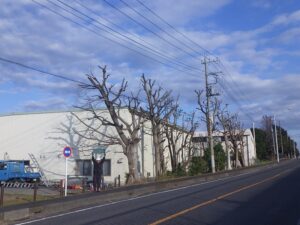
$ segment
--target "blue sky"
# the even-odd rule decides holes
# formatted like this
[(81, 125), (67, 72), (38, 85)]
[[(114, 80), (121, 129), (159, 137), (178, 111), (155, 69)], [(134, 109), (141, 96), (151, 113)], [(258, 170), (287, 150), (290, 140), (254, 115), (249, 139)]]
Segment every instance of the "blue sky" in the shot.
[[(148, 30), (129, 19), (103, 1), (81, 0), (76, 1), (36, 0), (38, 2), (72, 19), (97, 33), (96, 34), (53, 13), (30, 0), (2, 0), (0, 10), (0, 57), (13, 60), (50, 72), (66, 76), (78, 80), (85, 80), (85, 74), (92, 72), (96, 74), (98, 65), (107, 65), (112, 75), (113, 82), (118, 83), (124, 76), (129, 82), (130, 90), (137, 90), (141, 73), (156, 80), (164, 87), (173, 90), (174, 95), (180, 95), (182, 106), (188, 111), (196, 108), (196, 98), (193, 90), (203, 88), (203, 75), (200, 55), (195, 55), (193, 50), (203, 54), (202, 48), (190, 42), (185, 42), (191, 49), (179, 44), (170, 35), (184, 42), (184, 38), (156, 18), (135, 0), (123, 0), (132, 8), (161, 26), (162, 30), (158, 29), (118, 0), (108, 1), (114, 6), (146, 26)], [(263, 114), (276, 114), (283, 127), (289, 130), (296, 138), (300, 133), (300, 103), (300, 44), (299, 40), (300, 30), (300, 2), (296, 0), (213, 0), (176, 0), (160, 0), (150, 1), (140, 0), (182, 33), (220, 58), (226, 69), (220, 77), (226, 87), (216, 86), (224, 103), (228, 103), (232, 111), (238, 111), (247, 127), (254, 120), (258, 125)], [(77, 105), (80, 92), (76, 84), (43, 75), (26, 69), (0, 62), (0, 113), (38, 111), (64, 109)], [(175, 65), (177, 70), (156, 62), (153, 58), (168, 64), (168, 61), (134, 46), (134, 43), (117, 38), (111, 35), (108, 30), (100, 30), (101, 23), (136, 41), (152, 47), (159, 53), (171, 58), (173, 62), (185, 64), (198, 70), (190, 72), (181, 66)], [(61, 1), (96, 19), (83, 22), (50, 2), (66, 8)], [(95, 14), (90, 13), (82, 5), (92, 10)], [(120, 45), (106, 39), (112, 39), (122, 44)], [(222, 69), (211, 66), (211, 71)], [(139, 54), (127, 48), (131, 48), (143, 54)], [(149, 30), (154, 31), (157, 35), (152, 34)], [(251, 119), (244, 114), (250, 114)], [(167, 31), (169, 35), (161, 30)]]

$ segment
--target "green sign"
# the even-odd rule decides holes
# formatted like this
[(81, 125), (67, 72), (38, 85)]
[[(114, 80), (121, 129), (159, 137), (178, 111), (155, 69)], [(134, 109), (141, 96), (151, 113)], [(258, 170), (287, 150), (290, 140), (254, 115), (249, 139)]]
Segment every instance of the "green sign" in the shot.
[(94, 148), (93, 153), (96, 154), (105, 154), (107, 147), (103, 146), (98, 146)]

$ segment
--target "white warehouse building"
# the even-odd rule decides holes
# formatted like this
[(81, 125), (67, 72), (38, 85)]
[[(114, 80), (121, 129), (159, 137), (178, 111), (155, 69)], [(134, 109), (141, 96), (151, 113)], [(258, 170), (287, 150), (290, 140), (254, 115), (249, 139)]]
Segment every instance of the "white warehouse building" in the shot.
[[(104, 147), (102, 144), (96, 141), (83, 138), (80, 134), (87, 128), (75, 117), (84, 118), (92, 118), (88, 112), (78, 110), (72, 111), (25, 113), (4, 115), (0, 116), (0, 160), (30, 160), (32, 163), (36, 161), (36, 166), (42, 169), (47, 180), (57, 181), (63, 179), (65, 175), (65, 158), (63, 154), (64, 147), (69, 146), (73, 149), (73, 154), (68, 160), (68, 172), (69, 176), (92, 176), (92, 161), (91, 163), (92, 152), (100, 153)], [(145, 177), (155, 177), (155, 156), (149, 121), (144, 123), (139, 135), (141, 139), (138, 149), (138, 159), (137, 168), (139, 173)], [(106, 157), (103, 169), (105, 182), (113, 183), (116, 177), (120, 176), (122, 184), (126, 179), (126, 173), (128, 173), (128, 165), (127, 158), (124, 154), (121, 145), (109, 145), (105, 147)], [(250, 130), (246, 130), (244, 139), (245, 143), (244, 148), (246, 166), (254, 164), (256, 157), (254, 145), (254, 140)], [(200, 139), (205, 137), (205, 133), (197, 133), (194, 144), (199, 147), (201, 143)], [(131, 116), (127, 109), (121, 109), (120, 111), (125, 119), (131, 120)], [(170, 158), (166, 152), (165, 157), (168, 171), (171, 169)], [(114, 129), (104, 128), (106, 132), (118, 135)], [(98, 111), (110, 118), (107, 110), (103, 109)], [(200, 149), (198, 155), (202, 156), (204, 148)], [(223, 138), (219, 135), (215, 135), (216, 138)]]
[[(78, 131), (85, 129), (85, 126), (80, 123), (74, 114), (79, 117), (87, 116), (87, 112), (77, 110), (75, 112), (67, 111), (53, 112), (31, 113), (4, 115), (0, 116), (0, 159), (9, 160), (31, 160), (31, 165), (35, 158), (45, 175), (47, 180), (59, 180), (64, 178), (65, 174), (65, 158), (63, 154), (64, 147), (69, 146), (73, 148), (73, 154), (68, 160), (68, 174), (71, 176), (92, 176), (92, 161), (91, 163), (92, 152), (99, 153), (103, 147), (94, 141), (89, 141), (78, 134)], [(123, 153), (122, 147), (117, 145), (111, 145), (106, 148), (106, 159), (104, 165), (104, 178), (106, 182), (114, 182), (114, 179), (120, 175), (122, 184), (124, 183), (128, 169), (127, 157)], [(149, 133), (146, 122), (144, 128), (145, 132), (140, 134), (143, 141), (141, 141), (138, 150), (138, 171), (145, 177), (154, 177), (154, 154), (152, 146), (152, 138)], [(122, 110), (126, 118), (126, 110)], [(102, 111), (108, 115), (107, 110)]]

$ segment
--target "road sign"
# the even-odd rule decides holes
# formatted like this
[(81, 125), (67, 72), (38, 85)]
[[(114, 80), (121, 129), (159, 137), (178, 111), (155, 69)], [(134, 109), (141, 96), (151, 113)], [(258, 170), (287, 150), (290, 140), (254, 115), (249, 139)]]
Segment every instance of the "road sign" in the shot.
[(72, 151), (71, 147), (68, 147), (68, 146), (64, 148), (63, 153), (66, 158), (70, 157), (72, 153)]

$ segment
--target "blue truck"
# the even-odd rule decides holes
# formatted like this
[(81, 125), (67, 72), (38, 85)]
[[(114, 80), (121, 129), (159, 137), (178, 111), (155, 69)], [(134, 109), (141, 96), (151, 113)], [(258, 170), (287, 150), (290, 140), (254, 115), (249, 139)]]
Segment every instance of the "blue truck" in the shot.
[(41, 177), (40, 173), (36, 172), (34, 172), (32, 167), (30, 167), (30, 161), (28, 160), (0, 160), (0, 181), (5, 182), (16, 182), (14, 181), (23, 182), (28, 182), (39, 181)]

